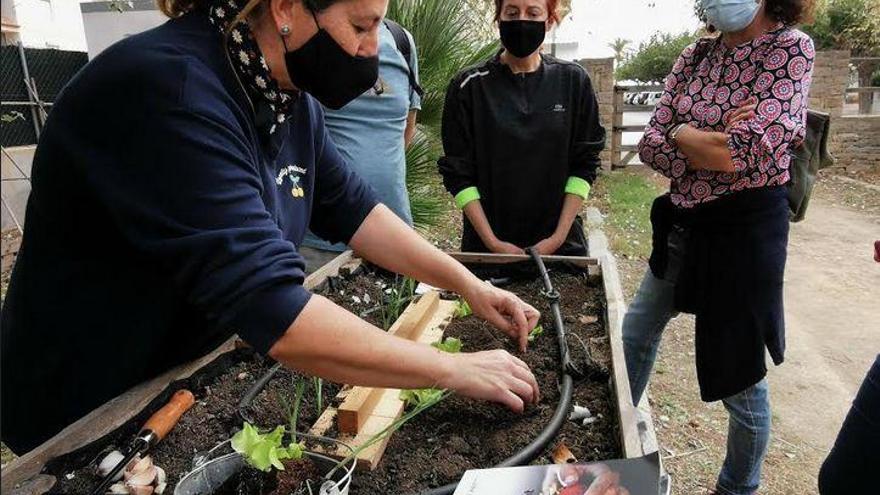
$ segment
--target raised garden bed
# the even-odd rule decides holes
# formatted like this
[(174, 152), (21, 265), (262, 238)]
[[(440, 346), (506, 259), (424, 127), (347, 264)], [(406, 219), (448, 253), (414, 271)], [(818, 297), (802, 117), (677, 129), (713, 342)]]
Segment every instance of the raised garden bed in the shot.
[[(559, 399), (560, 358), (552, 321), (540, 279), (530, 278), (504, 286), (543, 312), (541, 325), (545, 332), (533, 340), (524, 354), (519, 353), (512, 341), (481, 319), (471, 316), (453, 319), (444, 330), (444, 337), (454, 337), (463, 341), (463, 351), (476, 351), (502, 348), (522, 358), (535, 374), (542, 391), (541, 402), (518, 415), (497, 405), (451, 396), (406, 424), (392, 436), (382, 460), (375, 471), (359, 473), (354, 479), (353, 493), (413, 493), (457, 481), (465, 470), (496, 465), (529, 444), (549, 423)], [(578, 338), (589, 348), (597, 369), (590, 369), (585, 378), (575, 381), (573, 401), (589, 409), (597, 420), (588, 426), (567, 421), (556, 440), (566, 444), (580, 461), (618, 458), (622, 455), (614, 395), (608, 381), (611, 359), (604, 319), (604, 302), (601, 278), (558, 265), (550, 265), (552, 284), (562, 294), (561, 307), (568, 333), (578, 336), (569, 340), (575, 364), (587, 371), (587, 358)], [(535, 462), (547, 463), (555, 442), (550, 444)]]
[[(193, 459), (223, 441), (242, 425), (237, 404), (248, 388), (273, 365), (245, 349), (229, 351), (229, 346), (199, 362), (169, 373), (96, 411), (41, 447), (3, 469), (3, 492), (21, 484), (24, 493), (43, 493), (36, 488), (52, 480), (36, 473), (52, 475), (58, 480), (54, 490), (67, 493), (82, 493), (98, 481), (89, 466), (105, 447), (131, 438), (149, 414), (163, 405), (164, 396), (185, 385), (196, 394), (198, 403), (154, 451), (155, 462), (167, 470), (170, 494), (177, 480), (192, 467)], [(533, 369), (542, 388), (542, 403), (517, 416), (498, 407), (452, 396), (404, 426), (390, 439), (385, 456), (374, 471), (356, 474), (351, 494), (412, 492), (458, 479), (465, 469), (490, 466), (510, 456), (542, 430), (558, 402), (558, 352), (552, 331), (536, 338), (523, 358)], [(623, 398), (629, 396), (619, 340), (619, 314), (607, 292), (607, 279), (594, 260), (579, 259), (577, 271), (563, 271), (560, 265), (550, 263), (554, 283), (563, 295), (562, 304), (567, 328), (583, 340), (597, 364), (585, 379), (576, 381), (573, 401), (589, 408), (598, 421), (586, 427), (567, 421), (557, 439), (565, 442), (580, 460), (641, 456), (646, 450), (637, 415)], [(388, 299), (386, 291), (398, 285), (392, 276), (376, 274), (349, 275), (361, 265), (348, 253), (309, 278), (306, 285), (375, 324), (387, 327), (388, 315), (377, 309), (377, 300)], [(267, 427), (286, 423), (285, 403), (291, 401), (293, 373), (281, 369), (245, 412), (255, 424)], [(444, 334), (462, 339), (466, 352), (500, 347), (514, 351), (507, 338), (472, 316), (450, 322)], [(518, 281), (508, 287), (545, 313), (544, 328), (551, 328), (538, 281)], [(297, 429), (304, 432), (319, 418), (315, 395), (306, 392)], [(322, 407), (338, 407), (340, 386), (325, 382), (322, 392)], [(575, 339), (570, 346), (575, 360), (585, 354)], [(491, 263), (524, 261), (514, 257), (492, 257)], [(462, 262), (486, 261), (486, 257), (462, 255)], [(89, 445), (65, 456), (61, 455), (91, 441)], [(397, 297), (394, 304), (405, 305), (405, 297)], [(174, 383), (158, 396), (167, 383), (183, 379)], [(547, 462), (544, 455), (535, 462)]]

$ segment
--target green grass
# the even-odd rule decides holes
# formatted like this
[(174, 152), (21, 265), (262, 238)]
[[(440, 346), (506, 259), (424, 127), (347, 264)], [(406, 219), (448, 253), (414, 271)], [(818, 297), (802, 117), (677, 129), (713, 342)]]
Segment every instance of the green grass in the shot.
[(5, 465), (16, 457), (4, 444), (0, 443), (0, 465)]
[(653, 201), (663, 190), (644, 173), (631, 170), (624, 170), (603, 174), (598, 178), (595, 190), (594, 199), (605, 216), (605, 228), (610, 240), (612, 249), (615, 254), (629, 257), (646, 258), (650, 255), (651, 242), (650, 208)]

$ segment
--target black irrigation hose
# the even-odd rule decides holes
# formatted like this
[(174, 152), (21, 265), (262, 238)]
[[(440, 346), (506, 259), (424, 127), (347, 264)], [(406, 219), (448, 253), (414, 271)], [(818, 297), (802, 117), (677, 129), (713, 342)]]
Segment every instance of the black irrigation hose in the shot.
[(237, 407), (240, 418), (249, 423), (254, 424), (250, 414), (247, 410), (257, 395), (265, 388), (268, 383), (282, 366), (281, 363), (277, 363), (261, 377), (249, 388), (239, 402)]
[[(509, 458), (493, 467), (499, 468), (524, 465), (536, 458), (557, 435), (567, 419), (572, 404), (573, 382), (572, 373), (577, 371), (571, 363), (565, 333), (564, 323), (559, 306), (559, 294), (553, 287), (545, 266), (538, 253), (531, 248), (527, 250), (534, 260), (543, 280), (545, 288), (544, 295), (550, 302), (561, 356), (561, 397), (553, 416), (542, 432), (531, 443)], [(440, 487), (421, 491), (418, 495), (451, 495), (459, 484), (455, 482)]]

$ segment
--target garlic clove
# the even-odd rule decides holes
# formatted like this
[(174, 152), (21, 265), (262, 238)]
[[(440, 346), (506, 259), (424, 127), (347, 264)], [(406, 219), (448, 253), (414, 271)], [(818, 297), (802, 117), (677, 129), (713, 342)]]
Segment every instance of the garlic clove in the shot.
[(166, 474), (165, 470), (160, 467), (156, 465), (154, 465), (155, 469), (157, 470), (156, 483), (158, 485), (164, 485), (166, 481)]
[(130, 495), (152, 495), (154, 491), (153, 486), (130, 486)]
[(109, 487), (108, 494), (119, 495), (129, 495), (130, 493), (129, 488), (122, 483), (115, 483)]
[(135, 465), (141, 461), (141, 458), (139, 454), (136, 454), (134, 458), (132, 458), (132, 459), (125, 468), (125, 471), (130, 471), (133, 469)]
[(152, 467), (153, 465), (151, 456), (146, 456), (135, 464), (131, 471), (135, 473), (145, 471)]
[(146, 470), (138, 472), (133, 472), (130, 477), (126, 480), (126, 484), (130, 487), (139, 486), (145, 486), (152, 485), (157, 476), (157, 470), (154, 466), (150, 465)]
[(158, 495), (162, 495), (166, 487), (166, 483), (158, 483), (154, 490), (154, 493)]
[[(119, 450), (113, 450), (103, 458), (97, 468), (98, 475), (103, 477), (108, 475), (118, 464), (124, 460), (124, 456)], [(113, 481), (118, 481), (122, 476), (122, 470), (114, 477)]]

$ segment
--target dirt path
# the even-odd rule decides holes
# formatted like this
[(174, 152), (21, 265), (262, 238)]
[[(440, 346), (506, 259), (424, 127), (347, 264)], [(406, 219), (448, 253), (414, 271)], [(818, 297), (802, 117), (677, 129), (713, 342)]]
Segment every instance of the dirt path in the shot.
[(831, 447), (851, 401), (871, 364), (880, 350), (880, 305), (877, 301), (877, 292), (880, 287), (880, 265), (872, 260), (873, 241), (880, 238), (880, 215), (853, 211), (817, 197), (810, 206), (806, 221), (792, 225), (786, 275), (787, 363), (769, 373), (778, 428), (796, 433), (807, 444), (826, 453)]
[[(769, 371), (773, 409), (773, 435), (764, 471), (761, 495), (816, 493), (816, 478), (822, 461), (830, 448), (859, 385), (880, 348), (880, 304), (876, 304), (880, 278), (880, 266), (872, 260), (872, 242), (880, 238), (880, 191), (832, 176), (823, 176), (818, 184), (806, 220), (792, 226), (786, 275), (787, 362)], [(693, 317), (683, 316), (672, 321), (665, 331), (649, 392), (662, 455), (673, 478), (674, 493), (700, 494), (713, 485), (725, 453), (727, 415), (720, 403), (705, 404), (699, 400), (694, 361)], [(619, 264), (626, 297), (630, 302), (646, 268), (646, 262), (638, 256), (619, 255)], [(655, 175), (642, 171), (635, 171), (662, 190), (666, 187)], [(621, 237), (644, 235), (627, 226)]]

